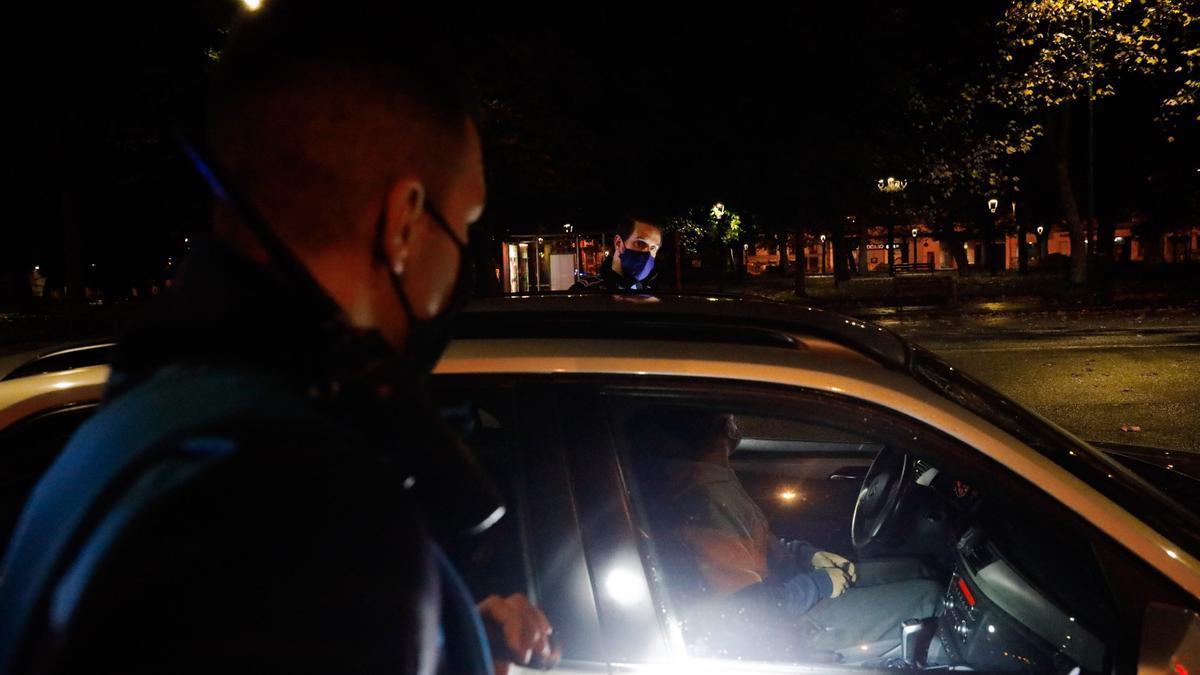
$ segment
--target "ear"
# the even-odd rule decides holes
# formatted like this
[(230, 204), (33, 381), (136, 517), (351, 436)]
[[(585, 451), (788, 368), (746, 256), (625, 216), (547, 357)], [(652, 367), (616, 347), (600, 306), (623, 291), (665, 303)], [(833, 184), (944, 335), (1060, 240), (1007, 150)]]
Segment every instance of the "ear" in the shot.
[(382, 239), (384, 253), (390, 264), (392, 272), (397, 275), (403, 274), (406, 268), (407, 259), (411, 251), (414, 233), (424, 211), (425, 189), (421, 182), (411, 178), (401, 178), (395, 182), (389, 190), (385, 206)]
[(623, 252), (624, 246), (623, 240), (619, 234), (614, 235), (613, 245), (614, 253), (615, 255), (619, 255)]

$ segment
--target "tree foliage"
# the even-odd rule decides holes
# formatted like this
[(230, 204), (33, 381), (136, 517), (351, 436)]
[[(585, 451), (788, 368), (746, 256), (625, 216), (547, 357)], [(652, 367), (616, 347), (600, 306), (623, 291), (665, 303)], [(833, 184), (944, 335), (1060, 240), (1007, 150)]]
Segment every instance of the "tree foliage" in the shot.
[(1002, 67), (986, 94), (999, 105), (1028, 113), (1057, 108), (1075, 101), (1115, 96), (1125, 76), (1151, 76), (1162, 85), (1161, 119), (1174, 125), (1184, 120), (1200, 121), (1197, 102), (1200, 91), (1200, 4), (1195, 0), (1018, 0), (1009, 6), (998, 24), (1003, 46), (999, 54)]
[(756, 228), (745, 220), (742, 215), (727, 208), (693, 209), (683, 215), (669, 218), (666, 222), (668, 231), (678, 232), (681, 238), (681, 248), (687, 255), (694, 255), (714, 245), (729, 245), (743, 240)]

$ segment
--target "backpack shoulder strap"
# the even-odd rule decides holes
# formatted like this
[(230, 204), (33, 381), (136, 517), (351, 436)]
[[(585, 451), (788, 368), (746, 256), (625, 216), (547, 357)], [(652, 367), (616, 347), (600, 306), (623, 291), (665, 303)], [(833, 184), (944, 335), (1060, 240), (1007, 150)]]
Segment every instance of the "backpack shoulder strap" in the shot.
[[(247, 419), (260, 423), (319, 424), (318, 417), (302, 395), (266, 374), (211, 367), (170, 366), (159, 371), (145, 381), (110, 402), (80, 427), (30, 496), (16, 528), (0, 573), (0, 673), (10, 672), (34, 620), (43, 609), (56, 580), (75, 553), (97, 513), (107, 508), (120, 481), (149, 463), (167, 441), (210, 430), (232, 419)], [(195, 452), (217, 458), (233, 450), (234, 443), (190, 444)]]

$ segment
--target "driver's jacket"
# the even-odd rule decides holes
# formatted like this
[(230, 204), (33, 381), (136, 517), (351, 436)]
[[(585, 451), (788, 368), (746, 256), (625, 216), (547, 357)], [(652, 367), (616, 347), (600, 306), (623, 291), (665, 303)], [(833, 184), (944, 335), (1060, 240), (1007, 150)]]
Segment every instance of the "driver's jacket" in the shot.
[(789, 614), (800, 615), (833, 592), (829, 574), (810, 568), (814, 547), (798, 542), (787, 548), (771, 531), (767, 518), (745, 490), (735, 472), (727, 465), (701, 461), (666, 460), (664, 466), (667, 482), (667, 495), (674, 537), (688, 551), (712, 596), (724, 597), (749, 591), (756, 594), (767, 593)]

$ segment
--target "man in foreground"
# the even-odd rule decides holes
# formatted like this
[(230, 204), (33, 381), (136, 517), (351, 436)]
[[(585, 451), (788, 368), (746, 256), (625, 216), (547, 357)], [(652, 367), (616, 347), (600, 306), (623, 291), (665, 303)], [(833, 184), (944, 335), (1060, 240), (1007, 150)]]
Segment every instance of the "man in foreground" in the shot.
[[(478, 617), (432, 538), (485, 528), (503, 513), (492, 487), (426, 401), (423, 382), (449, 336), (449, 326), (469, 290), (465, 256), (468, 227), (483, 211), (485, 191), (479, 139), (437, 16), (410, 6), (389, 10), (358, 2), (275, 0), (241, 26), (224, 53), (209, 112), (210, 164), (196, 158), (218, 195), (213, 241), (190, 259), (169, 304), (121, 343), (101, 411), (85, 424), (38, 487), (12, 541), (0, 584), (0, 672), (367, 672), (392, 673), (477, 672), (489, 662), (478, 641)], [(490, 648), (502, 660), (549, 665), (556, 661), (547, 620), (521, 596), (485, 599), (480, 608), (505, 639)]]

